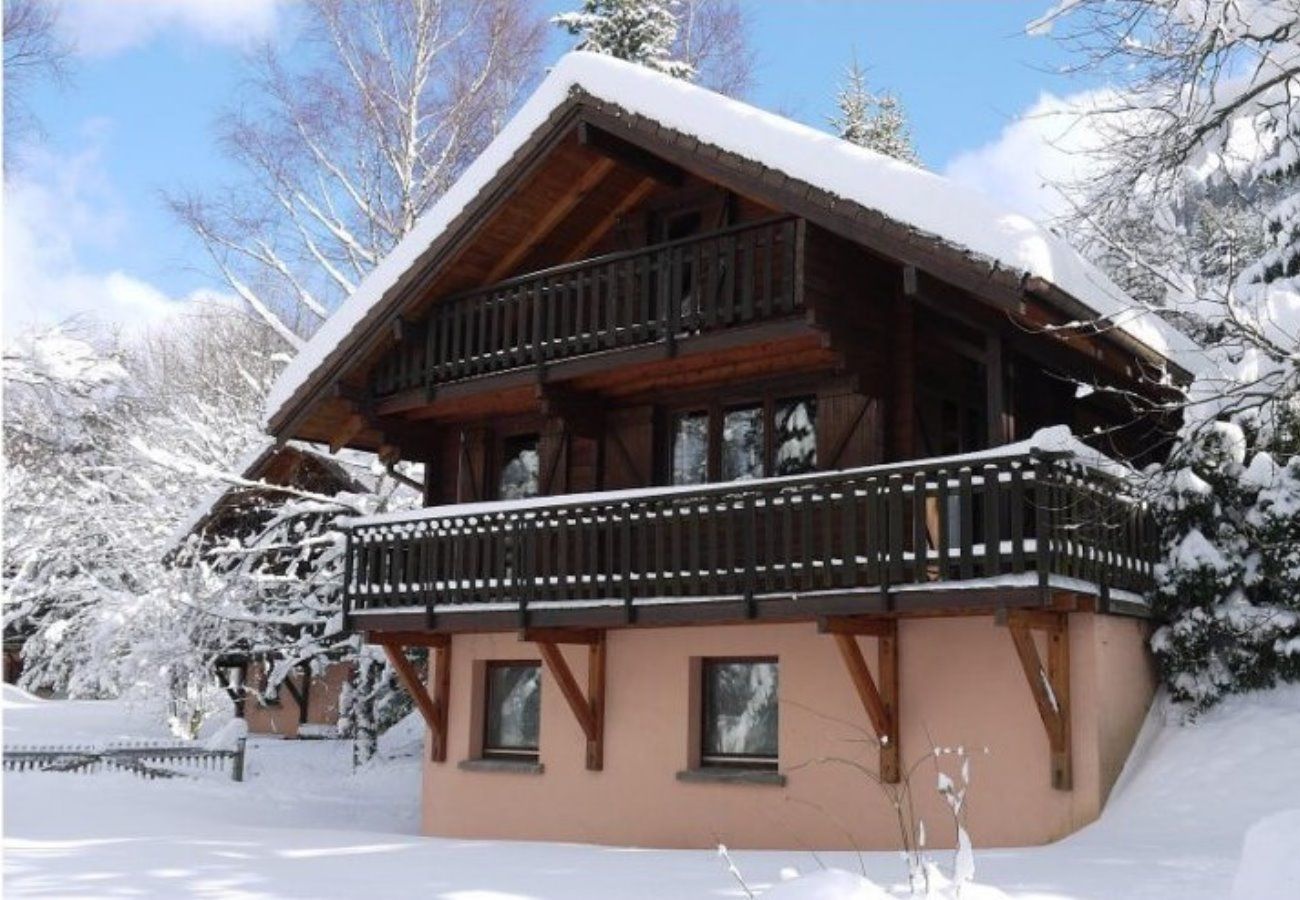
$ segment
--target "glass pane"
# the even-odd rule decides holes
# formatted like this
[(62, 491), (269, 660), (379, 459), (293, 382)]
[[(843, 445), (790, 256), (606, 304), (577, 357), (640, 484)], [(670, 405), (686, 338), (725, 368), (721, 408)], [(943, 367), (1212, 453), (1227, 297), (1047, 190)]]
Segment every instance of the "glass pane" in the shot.
[(708, 480), (708, 417), (706, 413), (678, 414), (674, 419), (672, 451), (672, 484), (677, 485), (701, 484)]
[(775, 465), (775, 475), (792, 475), (812, 471), (817, 463), (816, 430), (816, 399), (811, 397), (781, 401), (777, 403), (775, 419), (776, 456)]
[(753, 757), (771, 759), (777, 758), (778, 712), (778, 667), (776, 662), (711, 662), (705, 666), (705, 728), (703, 752), (705, 757)]
[(538, 745), (540, 705), (540, 667), (530, 666), (490, 666), (487, 671), (487, 732), (485, 736), (485, 750), (536, 750)]
[(539, 477), (540, 465), (537, 435), (530, 435), (506, 440), (503, 450), (503, 463), (499, 478), (498, 495), (500, 499), (508, 500), (519, 499), (536, 496), (539, 492)]
[(725, 411), (723, 419), (722, 440), (722, 467), (721, 478), (725, 481), (759, 478), (764, 476), (764, 431), (762, 406), (755, 406)]

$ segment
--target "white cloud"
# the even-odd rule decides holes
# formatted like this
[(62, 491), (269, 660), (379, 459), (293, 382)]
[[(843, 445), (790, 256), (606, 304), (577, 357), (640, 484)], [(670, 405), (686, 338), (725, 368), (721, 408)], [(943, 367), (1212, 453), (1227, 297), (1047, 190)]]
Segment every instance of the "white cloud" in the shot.
[(1070, 188), (1085, 184), (1092, 168), (1088, 153), (1098, 150), (1102, 137), (1088, 111), (1097, 109), (1111, 94), (1104, 91), (1081, 92), (1062, 98), (1046, 93), (1006, 127), (996, 139), (980, 147), (960, 154), (950, 161), (945, 170), (946, 175), (980, 190), (1013, 209), (1042, 221), (1054, 219), (1069, 211)]
[(282, 0), (62, 0), (60, 27), (74, 42), (80, 54), (95, 57), (109, 56), (144, 44), (161, 34), (183, 32), (212, 43), (238, 45), (270, 35), (277, 25)]
[(75, 154), (65, 156), (44, 152), (33, 153), (20, 171), (11, 174), (4, 187), (3, 323), (6, 334), (12, 336), (32, 325), (55, 323), (82, 316), (130, 327), (156, 323), (185, 310), (192, 301), (228, 301), (221, 293), (201, 289), (182, 297), (173, 297), (143, 279), (120, 269), (97, 270), (83, 263), (89, 250), (111, 250), (128, 237), (128, 218), (101, 164), (101, 152), (106, 126), (96, 122), (88, 129), (86, 145)]

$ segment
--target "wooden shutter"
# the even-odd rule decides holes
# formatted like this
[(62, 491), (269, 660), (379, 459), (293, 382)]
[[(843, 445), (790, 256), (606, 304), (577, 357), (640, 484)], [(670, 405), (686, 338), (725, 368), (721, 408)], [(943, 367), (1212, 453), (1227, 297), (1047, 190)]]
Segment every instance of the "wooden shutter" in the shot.
[(816, 429), (817, 434), (818, 468), (824, 470), (843, 469), (879, 463), (883, 458), (880, 400), (853, 391), (822, 394), (818, 398)]

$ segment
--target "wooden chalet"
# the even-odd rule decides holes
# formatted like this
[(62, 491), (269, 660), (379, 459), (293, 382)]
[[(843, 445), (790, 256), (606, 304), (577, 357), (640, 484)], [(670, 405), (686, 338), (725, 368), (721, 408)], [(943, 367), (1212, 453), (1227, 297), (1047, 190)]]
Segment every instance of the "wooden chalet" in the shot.
[[(1141, 462), (1160, 455), (1166, 426), (1088, 384), (1153, 398), (1184, 373), (1171, 360), (1181, 337), (1131, 311), (1121, 291), (1052, 234), (938, 177), (702, 89), (608, 58), (574, 53), (562, 60), (495, 142), (323, 328), (281, 378), (267, 406), (271, 433), (425, 463), (425, 510), (352, 522), (345, 590), (347, 624), (385, 648), (429, 725), (424, 824), (430, 834), (671, 846), (888, 847), (898, 839), (892, 810), (864, 776), (833, 759), (851, 757), (890, 782), (934, 745), (989, 748), (977, 761), (970, 816), (977, 842), (1007, 844), (1053, 840), (1097, 817), (1155, 689), (1144, 641), (1156, 540), (1150, 517), (1111, 458)], [(944, 820), (940, 798), (918, 785), (915, 800), (933, 823)], [(428, 677), (415, 670), (404, 650), (429, 648)]]
[[(341, 658), (314, 665), (299, 665), (271, 691), (269, 678), (276, 659), (251, 647), (225, 654), (216, 662), (217, 675), (234, 706), (236, 716), (245, 720), (251, 734), (287, 737), (330, 736), (337, 731), (341, 695), (355, 667), (352, 661)], [(169, 562), (183, 564), (188, 554), (207, 554), (223, 543), (255, 533), (268, 515), (266, 502), (275, 499), (273, 489), (249, 486), (227, 486), (201, 501), (177, 530), (167, 557)], [(236, 467), (244, 480), (278, 486), (288, 486), (324, 495), (367, 491), (345, 467), (325, 453), (296, 442), (279, 446), (269, 443), (255, 448)]]

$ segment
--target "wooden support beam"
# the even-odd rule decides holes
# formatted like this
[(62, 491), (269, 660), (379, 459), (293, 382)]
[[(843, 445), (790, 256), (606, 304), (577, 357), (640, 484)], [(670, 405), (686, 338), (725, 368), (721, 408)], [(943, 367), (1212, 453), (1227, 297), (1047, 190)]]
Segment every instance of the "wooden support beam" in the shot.
[(616, 223), (653, 190), (657, 183), (654, 178), (646, 177), (639, 182), (612, 208), (603, 216), (599, 217), (580, 239), (561, 254), (560, 258), (567, 263), (584, 257), (588, 252)]
[[(827, 630), (834, 638), (851, 679), (880, 743), (879, 776), (884, 783), (898, 783), (901, 776), (901, 761), (899, 731), (899, 690), (897, 620), (879, 618), (869, 625), (866, 620), (854, 622), (854, 616), (835, 619), (826, 619)], [(879, 687), (870, 672), (857, 641), (857, 634), (872, 634), (877, 637)]]
[(365, 428), (366, 420), (364, 416), (358, 413), (352, 413), (340, 429), (330, 438), (330, 454), (337, 454), (342, 448), (346, 446)]
[(839, 634), (878, 637), (894, 637), (896, 633), (896, 621), (890, 618), (882, 617), (852, 616), (825, 616), (817, 620), (819, 634)]
[(400, 683), (412, 698), (431, 732), (430, 757), (433, 762), (443, 762), (446, 758), (448, 738), (448, 702), (450, 690), (450, 643), (446, 642), (440, 647), (430, 649), (429, 660), (432, 673), (432, 692), (422, 681), (408, 658), (402, 645), (382, 640), (386, 655), (396, 674)]
[(606, 157), (596, 161), (565, 195), (551, 205), (547, 211), (535, 221), (524, 236), (515, 241), (511, 250), (501, 256), (485, 278), (484, 283), (490, 284), (501, 280), (512, 272), (537, 246), (542, 239), (586, 198), (615, 167), (615, 162), (612, 158)]
[(364, 642), (381, 645), (390, 644), (403, 647), (416, 646), (431, 648), (446, 648), (450, 642), (450, 635), (443, 633), (439, 633), (423, 631), (366, 631), (364, 635)]
[(684, 173), (681, 168), (638, 145), (584, 121), (577, 125), (579, 143), (630, 168), (635, 169), (664, 184), (674, 187), (680, 186), (684, 179)]
[[(1060, 790), (1072, 790), (1072, 753), (1068, 635), (1068, 614), (1033, 610), (1011, 610), (998, 615), (996, 621), (1008, 628), (1020, 663), (1047, 734), (1051, 756), (1051, 775), (1053, 788)], [(1043, 665), (1033, 634), (1034, 630), (1044, 632), (1047, 642), (1047, 665)]]
[(592, 640), (576, 640), (573, 632), (568, 635), (568, 642), (588, 644), (587, 690), (585, 694), (574, 677), (556, 640), (535, 639), (538, 635), (525, 639), (534, 639), (548, 671), (555, 680), (586, 737), (586, 768), (593, 771), (600, 771), (603, 767), (603, 744), (605, 689), (606, 645), (605, 633), (600, 630)]

